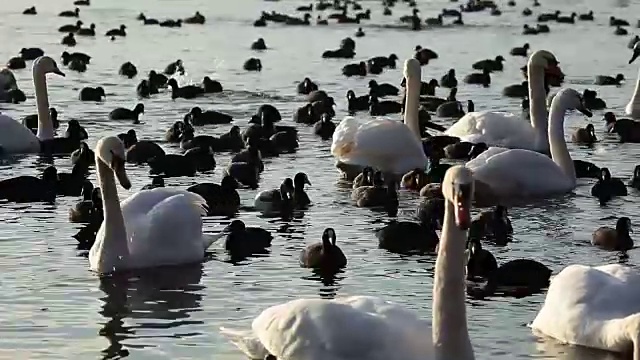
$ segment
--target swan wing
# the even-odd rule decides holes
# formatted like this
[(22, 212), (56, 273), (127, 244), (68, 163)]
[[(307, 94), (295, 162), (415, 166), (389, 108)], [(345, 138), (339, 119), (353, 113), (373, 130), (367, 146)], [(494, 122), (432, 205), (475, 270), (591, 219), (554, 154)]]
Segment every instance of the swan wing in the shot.
[(269, 354), (260, 341), (255, 335), (252, 330), (239, 330), (222, 327), (220, 329), (220, 333), (239, 349), (243, 353), (250, 359), (265, 359)]
[(474, 174), (475, 179), (488, 185), (498, 194), (507, 197), (532, 197), (562, 193), (570, 191), (572, 187), (566, 175), (559, 166), (548, 157), (535, 151), (520, 149), (490, 148), (487, 152), (470, 161), (466, 165)]
[[(398, 316), (401, 312), (375, 304), (365, 298), (355, 299), (347, 300), (299, 299), (267, 309), (254, 320), (252, 327), (254, 332), (268, 351), (278, 358), (287, 359), (326, 360), (354, 360), (359, 359), (380, 360), (394, 358), (406, 360), (431, 359), (432, 347), (427, 346), (415, 347), (412, 340), (420, 338), (422, 345), (430, 343), (430, 328), (425, 320), (417, 333), (411, 324), (416, 322), (416, 316), (409, 317), (405, 314)], [(402, 322), (410, 317), (414, 321), (408, 325)], [(407, 340), (410, 332), (412, 337)]]
[(458, 137), (463, 141), (474, 143), (483, 142), (490, 146), (536, 150), (537, 146), (537, 136), (530, 123), (519, 117), (511, 113), (505, 112), (483, 111), (479, 112), (471, 112), (465, 115), (449, 128), (445, 132), (446, 135)]
[(570, 265), (553, 278), (543, 306), (531, 325), (534, 330), (565, 343), (619, 352), (626, 350), (630, 344), (629, 334), (626, 329), (615, 322), (640, 312), (640, 271), (616, 263), (597, 267), (578, 265)]
[[(204, 240), (202, 232), (203, 221), (202, 216), (206, 214), (205, 201), (201, 196), (186, 191), (178, 190), (177, 194), (170, 196), (166, 196), (155, 204), (146, 213), (140, 212), (142, 205), (137, 209), (139, 212), (134, 213), (129, 206), (125, 218), (125, 222), (129, 239), (130, 261), (137, 266), (142, 266), (146, 267), (194, 262), (202, 260), (206, 246), (214, 243), (209, 239)], [(132, 202), (146, 205), (149, 204), (142, 202)]]
[(14, 119), (4, 114), (0, 114), (0, 141), (0, 146), (5, 153), (32, 153), (40, 151), (40, 142), (33, 132)]
[(349, 116), (344, 118), (336, 128), (333, 137), (331, 152), (338, 161), (348, 164), (363, 166), (371, 166), (386, 172), (390, 172), (398, 174), (403, 174), (412, 169), (426, 167), (427, 159), (420, 141), (402, 121), (377, 118), (361, 119)]

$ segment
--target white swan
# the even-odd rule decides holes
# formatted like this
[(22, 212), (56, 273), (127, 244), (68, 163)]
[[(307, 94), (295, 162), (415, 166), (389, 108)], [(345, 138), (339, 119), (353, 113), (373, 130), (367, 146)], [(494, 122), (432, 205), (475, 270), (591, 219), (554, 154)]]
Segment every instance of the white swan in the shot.
[(611, 264), (597, 267), (578, 265), (569, 265), (552, 279), (544, 304), (531, 326), (535, 332), (554, 338), (566, 344), (582, 346), (627, 354), (632, 351), (634, 360), (640, 360), (640, 273), (636, 270), (620, 264)]
[(551, 108), (549, 124), (549, 141), (552, 158), (534, 151), (521, 149), (512, 149), (492, 147), (465, 165), (473, 171), (475, 180), (490, 188), (494, 195), (505, 200), (535, 198), (564, 194), (574, 189), (576, 185), (575, 169), (564, 138), (564, 117), (566, 111), (576, 109), (591, 117), (591, 113), (582, 105), (582, 95), (573, 89), (567, 88), (558, 92), (553, 101)]
[(484, 111), (468, 113), (445, 131), (446, 135), (457, 137), (466, 142), (476, 143), (483, 142), (490, 146), (524, 149), (543, 152), (548, 152), (549, 145), (547, 141), (547, 123), (546, 94), (544, 86), (545, 69), (552, 70), (557, 69), (558, 62), (553, 54), (544, 50), (538, 50), (531, 55), (528, 62), (528, 84), (530, 104), (530, 123), (524, 121), (520, 115), (504, 112)]
[(38, 119), (38, 128), (37, 135), (34, 135), (31, 130), (12, 118), (6, 115), (0, 114), (0, 147), (6, 153), (36, 153), (41, 151), (41, 141), (46, 141), (54, 138), (54, 129), (52, 121), (50, 117), (46, 78), (46, 73), (53, 73), (62, 76), (66, 76), (59, 69), (55, 61), (51, 58), (47, 56), (42, 56), (35, 60), (33, 66), (33, 77), (36, 96)]
[(203, 260), (207, 248), (222, 235), (205, 237), (202, 232), (203, 222), (201, 216), (206, 214), (205, 201), (200, 195), (179, 189), (163, 188), (139, 191), (120, 203), (118, 196), (115, 177), (125, 189), (129, 189), (131, 184), (125, 171), (125, 147), (118, 137), (104, 137), (97, 142), (95, 153), (97, 175), (103, 201), (104, 219), (89, 253), (90, 269), (103, 274), (122, 270), (199, 262)]
[[(626, 115), (630, 116), (636, 119), (640, 119), (640, 69), (637, 77), (635, 89), (631, 99), (625, 108)], [(632, 58), (630, 59), (629, 64), (632, 64), (636, 58), (640, 57), (640, 42), (634, 45)]]
[[(421, 70), (418, 61), (414, 59), (410, 59), (405, 62), (404, 73), (406, 80), (406, 102), (405, 106), (404, 123), (389, 119), (373, 118), (361, 119), (349, 116), (344, 118), (336, 128), (333, 137), (331, 152), (337, 161), (336, 166), (344, 172), (347, 178), (352, 179), (359, 173), (362, 167), (370, 166), (385, 173), (390, 173), (402, 176), (407, 172), (413, 169), (426, 167), (427, 159), (423, 149), (418, 121), (419, 101), (419, 95), (421, 83)], [(354, 169), (347, 169), (349, 166)]]
[(419, 319), (417, 314), (398, 305), (371, 296), (352, 296), (332, 300), (318, 299), (299, 299), (265, 309), (253, 322), (251, 330), (244, 331), (222, 328), (220, 332), (251, 359), (264, 359), (270, 354), (281, 360), (387, 360), (391, 359), (414, 360), (472, 360), (474, 357), (467, 330), (466, 319), (464, 279), (466, 232), (470, 224), (470, 212), (473, 189), (473, 178), (471, 172), (462, 166), (455, 166), (448, 170), (443, 184), (443, 194), (448, 199), (445, 211), (445, 219), (435, 273), (433, 292), (433, 333), (428, 321)]

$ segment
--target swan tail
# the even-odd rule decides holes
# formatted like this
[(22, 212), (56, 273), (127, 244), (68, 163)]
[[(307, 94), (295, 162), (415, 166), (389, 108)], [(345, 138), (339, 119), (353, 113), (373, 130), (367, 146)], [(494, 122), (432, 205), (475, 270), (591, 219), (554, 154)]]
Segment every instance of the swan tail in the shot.
[(251, 359), (264, 359), (270, 354), (251, 330), (239, 330), (222, 327), (220, 327), (220, 333), (246, 355)]
[(220, 233), (218, 234), (203, 234), (203, 242), (204, 250), (206, 250), (213, 244), (222, 238), (227, 235), (224, 233)]

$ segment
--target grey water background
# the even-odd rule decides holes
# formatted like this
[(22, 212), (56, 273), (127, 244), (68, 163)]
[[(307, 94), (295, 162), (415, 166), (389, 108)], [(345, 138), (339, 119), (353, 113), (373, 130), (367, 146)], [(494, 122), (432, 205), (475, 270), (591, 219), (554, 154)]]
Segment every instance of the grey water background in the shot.
[[(640, 8), (638, 1), (588, 0), (543, 1), (528, 19), (519, 14), (532, 1), (517, 0), (517, 7), (506, 7), (506, 1), (499, 1), (504, 15), (495, 18), (486, 12), (466, 14), (464, 27), (446, 27), (414, 32), (396, 27), (399, 16), (410, 14), (410, 9), (400, 1), (391, 17), (383, 17), (380, 2), (362, 1), (363, 7), (372, 9), (372, 19), (360, 25), (368, 35), (357, 40), (357, 57), (352, 60), (321, 60), (322, 51), (336, 47), (342, 38), (353, 35), (358, 24), (294, 27), (273, 24), (261, 29), (251, 25), (262, 10), (296, 14), (295, 7), (307, 4), (299, 1), (97, 0), (80, 12), (85, 25), (95, 22), (99, 36), (79, 39), (74, 51), (88, 52), (93, 58), (86, 74), (66, 70), (67, 77), (48, 76), (50, 104), (59, 110), (61, 120), (77, 119), (89, 130), (91, 147), (101, 137), (135, 128), (141, 139), (162, 140), (166, 129), (194, 105), (228, 112), (243, 129), (259, 104), (270, 103), (279, 108), (286, 124), (305, 99), (295, 93), (295, 84), (307, 75), (337, 99), (337, 122), (345, 115), (347, 89), (363, 94), (370, 79), (399, 85), (402, 67), (374, 76), (346, 78), (339, 71), (344, 64), (395, 52), (403, 63), (417, 44), (436, 50), (441, 57), (423, 68), (422, 80), (441, 77), (449, 68), (456, 68), (460, 81), (474, 61), (502, 54), (507, 58), (504, 72), (493, 75), (490, 89), (462, 84), (459, 89), (459, 100), (473, 99), (477, 109), (519, 111), (519, 100), (501, 97), (502, 87), (522, 81), (519, 69), (527, 60), (508, 56), (509, 48), (530, 42), (532, 49), (548, 49), (556, 55), (567, 77), (566, 87), (597, 89), (612, 111), (621, 114), (635, 87), (638, 65), (629, 65), (628, 37), (614, 36), (607, 19), (612, 15), (630, 20), (632, 35)], [(314, 137), (312, 129), (300, 124), (301, 147), (298, 153), (268, 160), (259, 190), (276, 187), (283, 178), (304, 170), (314, 184), (307, 190), (314, 204), (302, 217), (289, 222), (263, 218), (251, 211), (239, 215), (247, 224), (272, 230), (275, 237), (270, 255), (231, 265), (218, 245), (203, 265), (176, 270), (154, 271), (132, 278), (100, 279), (88, 270), (88, 261), (76, 248), (76, 240), (71, 237), (80, 226), (67, 222), (67, 209), (79, 199), (58, 197), (55, 206), (0, 204), (0, 359), (84, 359), (128, 357), (134, 359), (240, 359), (244, 358), (218, 334), (219, 326), (246, 327), (263, 308), (299, 297), (326, 297), (367, 294), (398, 302), (430, 319), (433, 256), (403, 257), (378, 250), (374, 230), (389, 220), (386, 216), (353, 206), (347, 189), (339, 187), (329, 144)], [(594, 228), (615, 223), (614, 216), (629, 216), (634, 223), (639, 215), (636, 190), (602, 208), (589, 195), (592, 180), (581, 180), (573, 195), (511, 210), (515, 241), (504, 248), (488, 247), (501, 262), (524, 257), (539, 260), (557, 272), (570, 263), (596, 265), (619, 261), (617, 255), (593, 249), (589, 244)], [(544, 300), (544, 294), (521, 299), (501, 298), (467, 301), (470, 333), (478, 359), (614, 359), (615, 355), (562, 346), (533, 335), (525, 325), (533, 319)], [(59, 11), (74, 9), (69, 0), (3, 1), (0, 8), (0, 59), (8, 59), (24, 47), (40, 47), (57, 60), (65, 47), (59, 44), (62, 36), (56, 28), (76, 20), (57, 17)], [(131, 108), (136, 104), (135, 87), (142, 76), (129, 80), (117, 75), (120, 64), (131, 60), (143, 76), (151, 69), (159, 70), (178, 58), (184, 61), (187, 71), (180, 83), (199, 82), (205, 74), (222, 82), (225, 93), (194, 100), (171, 100), (167, 92), (142, 101), (147, 109), (140, 125), (109, 121), (106, 114), (118, 105)], [(308, 244), (319, 240), (324, 227), (335, 227), (338, 241), (350, 261), (346, 271), (331, 282), (323, 282), (298, 266), (297, 255)], [(591, 149), (568, 144), (573, 157), (609, 167), (615, 176), (630, 178), (640, 150), (637, 144), (621, 144), (603, 133), (602, 111), (592, 118), (601, 141)], [(523, 23), (535, 24), (535, 14), (557, 10), (568, 13), (595, 10), (596, 21), (571, 24), (550, 24), (551, 34), (521, 36)], [(29, 62), (28, 69), (15, 71), (20, 87), (28, 94), (28, 101), (20, 105), (0, 104), (0, 111), (19, 119), (36, 111)], [(185, 18), (198, 10), (208, 18), (206, 24), (172, 29), (143, 25), (134, 19), (141, 11), (153, 18)], [(47, 165), (34, 156), (25, 156), (0, 166), (0, 178), (37, 173)], [(229, 154), (219, 154), (217, 170), (191, 178), (169, 178), (168, 186), (187, 186), (197, 182), (218, 181)], [(77, 95), (83, 86), (104, 86), (108, 99), (102, 104), (80, 102)], [(595, 75), (623, 73), (628, 80), (620, 87), (598, 87), (591, 84)], [(435, 16), (442, 8), (458, 6), (448, 1), (418, 1), (422, 16)], [(147, 168), (127, 165), (134, 191), (150, 181)], [(400, 219), (409, 219), (419, 201), (418, 195), (402, 192)], [(264, 68), (260, 74), (242, 71), (242, 63), (251, 56), (261, 58)], [(112, 42), (101, 34), (126, 23), (129, 36)], [(566, 121), (566, 136), (589, 121), (574, 114)], [(206, 219), (206, 232), (220, 231), (229, 219)], [(262, 36), (270, 49), (259, 53), (249, 50), (250, 43)], [(228, 130), (227, 126), (197, 128), (199, 134), (218, 134)], [(242, 190), (242, 204), (250, 206), (257, 191)], [(70, 171), (70, 161), (65, 157), (54, 161), (62, 171)], [(39, 10), (38, 16), (22, 16), (21, 11), (32, 4)], [(632, 249), (628, 263), (635, 267), (639, 253)], [(170, 152), (180, 151), (176, 146), (162, 144)], [(131, 193), (120, 188), (121, 199)]]

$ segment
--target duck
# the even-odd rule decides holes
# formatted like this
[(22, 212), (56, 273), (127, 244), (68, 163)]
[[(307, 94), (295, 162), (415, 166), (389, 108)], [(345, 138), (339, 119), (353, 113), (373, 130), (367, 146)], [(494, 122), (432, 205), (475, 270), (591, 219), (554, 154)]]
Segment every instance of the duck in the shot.
[(126, 62), (121, 65), (121, 66), (119, 70), (119, 75), (128, 77), (130, 79), (136, 76), (138, 72), (136, 66), (130, 62)]
[(604, 75), (600, 75), (596, 76), (594, 83), (596, 85), (614, 85), (619, 86), (621, 82), (625, 80), (625, 78), (623, 74), (618, 74), (614, 77)]
[(511, 148), (518, 148), (537, 151), (547, 152), (549, 147), (548, 142), (546, 96), (544, 85), (545, 71), (556, 71), (558, 61), (552, 53), (544, 50), (538, 50), (530, 56), (527, 68), (528, 73), (529, 97), (531, 105), (529, 110), (531, 123), (523, 122), (520, 116), (504, 112), (492, 111), (470, 112), (461, 118), (444, 132), (445, 135), (456, 137), (463, 141), (474, 143), (483, 142), (490, 146), (497, 146)]
[(26, 68), (26, 64), (25, 60), (21, 57), (11, 57), (7, 63), (6, 67), (9, 69), (13, 70), (17, 70)]
[(80, 20), (79, 20), (74, 24), (67, 24), (60, 27), (58, 29), (59, 32), (68, 33), (73, 33), (77, 32), (81, 28), (84, 23)]
[(552, 271), (545, 265), (535, 260), (529, 259), (517, 259), (509, 261), (499, 266), (494, 256), (488, 251), (482, 248), (479, 239), (471, 238), (467, 242), (467, 247), (469, 251), (469, 257), (467, 263), (467, 278), (473, 282), (480, 280), (486, 281), (485, 287), (478, 293), (472, 294), (478, 296), (485, 296), (494, 294), (499, 289), (506, 294), (512, 294), (515, 296), (537, 292), (549, 286), (550, 279)]
[(443, 24), (443, 18), (442, 14), (439, 14), (437, 17), (433, 18), (429, 18), (425, 19), (425, 23), (430, 26), (442, 26)]
[(89, 28), (79, 28), (76, 33), (77, 35), (82, 36), (95, 36), (96, 32), (95, 31), (96, 25), (92, 23)]
[(537, 32), (538, 33), (549, 33), (550, 31), (550, 29), (548, 25), (541, 24), (537, 24), (535, 29)]
[(469, 233), (470, 238), (486, 239), (497, 245), (505, 245), (512, 240), (513, 228), (506, 207), (502, 205), (496, 205), (493, 210), (483, 211), (473, 218)]
[(590, 10), (588, 13), (584, 13), (579, 15), (578, 18), (579, 20), (584, 21), (593, 21), (594, 19), (594, 15), (593, 11)]
[[(461, 103), (457, 101), (449, 101), (439, 105), (436, 109), (436, 116), (443, 117), (456, 118), (458, 119), (462, 117), (466, 114), (463, 108)], [(467, 101), (468, 112), (475, 112), (475, 106), (472, 100)]]
[(155, 88), (163, 88), (167, 86), (168, 80), (167, 76), (163, 74), (159, 73), (154, 70), (151, 70), (148, 75), (150, 85)]
[(336, 244), (336, 236), (334, 228), (326, 228), (323, 233), (321, 242), (308, 245), (300, 254), (299, 262), (301, 267), (315, 269), (323, 271), (337, 271), (347, 266), (347, 259), (343, 252)]
[(86, 142), (82, 141), (79, 145), (78, 149), (71, 153), (71, 161), (72, 165), (79, 163), (83, 164), (83, 166), (87, 167), (95, 165), (95, 155), (93, 151), (89, 147)]
[(483, 184), (478, 187), (476, 196), (480, 194), (497, 201), (504, 199), (510, 201), (517, 199), (526, 200), (560, 195), (572, 191), (576, 185), (576, 178), (574, 166), (566, 146), (563, 127), (565, 113), (569, 110), (577, 110), (590, 117), (592, 113), (583, 106), (581, 94), (572, 88), (565, 88), (560, 91), (553, 100), (549, 117), (549, 139), (551, 158), (536, 151), (520, 149), (510, 149), (502, 147), (491, 147), (474, 159), (466, 163), (467, 167), (473, 171), (475, 180)]
[(365, 34), (361, 27), (359, 27), (354, 35), (356, 37), (364, 37), (365, 35)]
[(87, 64), (89, 64), (91, 59), (91, 56), (87, 55), (87, 54), (79, 52), (75, 52), (71, 53), (64, 51), (61, 55), (62, 62), (65, 66), (69, 64), (72, 60), (77, 60)]
[(364, 166), (361, 171), (353, 180), (352, 184), (352, 188), (355, 189), (362, 186), (374, 186), (373, 180), (374, 174), (375, 173), (373, 168), (369, 166)]
[(159, 92), (158, 88), (154, 87), (149, 80), (145, 79), (144, 79), (137, 85), (136, 90), (136, 92), (139, 98), (148, 98), (152, 95), (154, 94), (158, 94)]
[(204, 24), (206, 20), (205, 16), (203, 16), (199, 11), (195, 11), (197, 12), (192, 16), (184, 19), (183, 22), (186, 24)]
[(503, 96), (510, 97), (514, 97), (523, 98), (528, 97), (528, 81), (524, 81), (519, 84), (515, 84), (509, 85), (503, 88), (502, 93)]
[(79, 99), (82, 101), (86, 101), (101, 102), (106, 96), (104, 88), (100, 87), (84, 87), (80, 92)]
[[(401, 188), (411, 190), (415, 190), (419, 191), (421, 189), (429, 183), (430, 183), (429, 178), (426, 171), (422, 169), (415, 169), (402, 176), (401, 182)], [(371, 174), (367, 176), (372, 176)]]
[(208, 183), (200, 183), (187, 188), (187, 191), (195, 193), (199, 195), (206, 200), (207, 206), (207, 214), (210, 216), (234, 216), (237, 212), (240, 206), (240, 198), (237, 191), (239, 184), (233, 177), (226, 175), (222, 179), (220, 184)]
[[(198, 171), (197, 164), (194, 158), (187, 153), (183, 154), (165, 154), (161, 156), (157, 156), (147, 160), (150, 169), (149, 173), (152, 175), (162, 175), (165, 177), (182, 177), (180, 176), (194, 177)], [(200, 149), (199, 147), (192, 149)]]
[(355, 76), (366, 76), (367, 72), (367, 67), (365, 62), (362, 61), (356, 64), (349, 64), (345, 65), (342, 69), (342, 74), (348, 77)]
[(577, 179), (578, 178), (593, 178), (597, 179), (600, 177), (601, 169), (593, 163), (587, 161), (575, 159), (573, 161)]
[(569, 16), (558, 16), (556, 20), (556, 22), (561, 23), (566, 23), (573, 24), (575, 23), (575, 19), (577, 16), (578, 15), (574, 12)]
[(146, 140), (138, 141), (137, 138), (127, 147), (126, 154), (126, 161), (130, 163), (137, 164), (142, 164), (147, 163), (152, 159), (161, 157), (165, 155), (164, 151), (159, 145), (152, 141), (144, 141)]
[(193, 107), (189, 113), (191, 116), (191, 123), (196, 126), (207, 125), (212, 125), (227, 124), (232, 122), (233, 120), (232, 116), (213, 110), (208, 110), (204, 111), (199, 107)]
[[(381, 170), (386, 173), (391, 173), (398, 177), (413, 169), (426, 167), (427, 159), (423, 149), (418, 118), (420, 77), (421, 71), (419, 62), (414, 59), (408, 59), (405, 63), (404, 70), (407, 86), (404, 116), (404, 124), (393, 120), (380, 118), (372, 119), (359, 119), (352, 117), (347, 117), (338, 124), (334, 133), (331, 151), (337, 162), (336, 166), (348, 180), (352, 179), (361, 171), (361, 167), (370, 166)], [(404, 144), (401, 148), (396, 144)]]
[(59, 17), (79, 17), (79, 15), (80, 9), (76, 7), (74, 10), (63, 11), (58, 14)]
[(476, 62), (472, 65), (472, 68), (478, 70), (484, 70), (486, 69), (492, 72), (495, 71), (503, 71), (503, 62), (506, 61), (503, 56), (499, 55), (492, 59), (487, 59)]
[(100, 194), (100, 189), (95, 189), (91, 182), (85, 182), (82, 188), (82, 192), (83, 200), (77, 202), (74, 206), (69, 209), (69, 221), (72, 223), (89, 223), (95, 217), (96, 205), (102, 206), (101, 202), (99, 198)]
[(64, 37), (63, 38), (61, 41), (61, 44), (64, 45), (72, 47), (76, 45), (77, 43), (73, 33), (70, 33)]
[(348, 110), (350, 114), (360, 111), (368, 110), (370, 105), (370, 99), (369, 95), (357, 96), (353, 90), (348, 90), (346, 95), (348, 106)]
[[(22, 121), (22, 125), (32, 130), (33, 133), (37, 132), (38, 124), (38, 114), (32, 114), (24, 117)], [(58, 111), (53, 106), (49, 110), (50, 118), (54, 129), (58, 129), (60, 125), (60, 122), (58, 118)]]
[[(447, 201), (445, 220), (435, 269), (433, 293), (433, 317), (431, 322), (421, 319), (419, 315), (394, 303), (370, 296), (354, 296), (331, 299), (297, 299), (268, 308), (254, 320), (252, 330), (241, 330), (224, 327), (220, 329), (222, 335), (238, 347), (247, 357), (257, 359), (271, 358), (286, 359), (298, 354), (306, 358), (322, 359), (337, 358), (341, 355), (337, 349), (349, 349), (355, 352), (376, 354), (375, 359), (399, 358), (406, 360), (413, 360), (446, 357), (464, 360), (474, 359), (474, 353), (467, 330), (465, 310), (464, 272), (462, 268), (464, 261), (466, 232), (469, 224), (473, 178), (469, 170), (453, 169), (447, 179), (451, 181), (445, 187)], [(286, 322), (294, 325), (289, 327), (276, 326)], [(340, 326), (336, 326), (338, 318), (342, 321)], [(322, 337), (330, 340), (318, 342)], [(430, 341), (429, 333), (434, 336)], [(454, 332), (448, 329), (459, 329)]]
[[(116, 179), (125, 190), (131, 188), (131, 183), (126, 173), (124, 144), (117, 137), (109, 136), (99, 140), (95, 148), (97, 172), (103, 205), (104, 220), (96, 236), (96, 240), (89, 252), (89, 265), (91, 270), (100, 274), (108, 274), (135, 269), (200, 262), (204, 259), (206, 249), (222, 236), (207, 236), (202, 232), (203, 223), (202, 218), (206, 213), (205, 207), (206, 201), (200, 196), (191, 192), (169, 187), (138, 191), (120, 203), (117, 193)], [(149, 248), (151, 241), (155, 245)]]
[(455, 73), (455, 69), (448, 69), (450, 70), (446, 74), (441, 77), (440, 82), (439, 81), (440, 86), (450, 88), (456, 88), (458, 84)]
[(613, 27), (614, 26), (629, 26), (629, 22), (623, 19), (620, 19), (613, 16), (612, 15), (609, 19), (609, 25)]
[[(78, 120), (73, 119), (68, 121), (67, 129), (66, 129), (64, 137), (70, 139), (79, 140), (75, 145), (80, 145), (80, 141), (88, 139), (88, 134), (85, 128), (79, 124)], [(77, 149), (73, 149), (72, 151), (68, 151), (71, 153)]]
[(248, 162), (232, 162), (231, 160), (223, 172), (224, 176), (230, 176), (236, 180), (240, 184), (251, 189), (257, 189), (259, 185), (260, 176), (260, 172), (256, 164)]
[(166, 131), (165, 136), (165, 141), (172, 143), (180, 143), (183, 137), (183, 134), (190, 118), (190, 115), (186, 114), (183, 121), (177, 121)]
[(626, 186), (620, 179), (612, 177), (610, 172), (608, 168), (604, 167), (601, 170), (597, 183), (592, 186), (591, 191), (591, 195), (598, 198), (602, 206), (603, 205), (614, 197), (617, 196), (624, 196), (628, 195), (628, 192)]
[(522, 47), (515, 47), (510, 50), (510, 55), (514, 56), (518, 56), (527, 57), (528, 55), (528, 51), (530, 48), (530, 47), (529, 43), (525, 43)]
[(143, 25), (158, 25), (159, 23), (160, 22), (156, 19), (146, 17), (144, 13), (140, 13), (137, 18), (139, 20), (143, 21)]
[(628, 233), (632, 231), (631, 226), (631, 220), (627, 217), (621, 217), (617, 220), (615, 229), (608, 227), (600, 227), (593, 233), (591, 243), (592, 245), (605, 250), (612, 251), (627, 251), (632, 249), (634, 244), (633, 240)]
[(396, 68), (396, 63), (399, 59), (397, 55), (393, 53), (392, 53), (388, 56), (378, 56), (371, 58), (367, 60), (367, 64), (374, 64), (381, 67), (385, 68), (394, 69)]
[(205, 76), (203, 79), (201, 86), (203, 89), (205, 93), (219, 93), (223, 91), (223, 88), (220, 82), (216, 80), (212, 80), (209, 76)]
[(302, 82), (298, 83), (297, 88), (298, 95), (299, 94), (307, 95), (314, 91), (318, 91), (318, 86), (311, 79), (307, 77), (305, 77)]
[(265, 190), (257, 194), (254, 201), (254, 207), (259, 211), (266, 214), (279, 213), (286, 214), (292, 210), (294, 205), (293, 192), (294, 194), (294, 184), (292, 178), (286, 178), (282, 183), (278, 189)]
[(597, 141), (597, 138), (595, 134), (595, 128), (593, 124), (589, 124), (584, 128), (580, 128), (576, 129), (572, 136), (572, 142), (587, 145), (591, 145)]
[(386, 83), (380, 84), (375, 80), (370, 80), (368, 84), (370, 91), (371, 96), (381, 97), (390, 96), (395, 96), (399, 94), (399, 89), (391, 84)]
[(177, 59), (177, 60), (168, 64), (165, 68), (163, 72), (165, 74), (170, 76), (179, 73), (183, 75), (185, 71), (183, 63), (181, 59)]
[(319, 14), (316, 20), (316, 25), (324, 26), (329, 24), (328, 21), (329, 20), (323, 19)]
[(262, 69), (262, 64), (260, 59), (254, 58), (248, 58), (250, 59), (246, 60), (243, 66), (244, 70), (249, 71), (261, 71)]
[(88, 169), (85, 163), (76, 163), (72, 168), (71, 173), (58, 172), (58, 180), (56, 188), (57, 195), (62, 196), (80, 196), (83, 188), (88, 180), (86, 179), (88, 175)]
[(308, 195), (305, 191), (305, 185), (312, 185), (306, 173), (300, 172), (294, 176), (293, 181), (294, 186), (293, 195), (293, 200), (294, 204), (297, 209), (305, 209), (312, 203)]
[(74, 59), (69, 62), (68, 67), (71, 70), (83, 73), (87, 70), (87, 63), (77, 59)]
[(334, 133), (336, 128), (336, 124), (331, 121), (331, 117), (327, 114), (323, 114), (320, 121), (316, 122), (314, 125), (314, 134), (318, 136), (323, 140), (328, 140), (332, 139)]
[(469, 74), (464, 78), (464, 82), (468, 84), (478, 84), (487, 87), (489, 86), (491, 82), (490, 71), (486, 69), (484, 69), (482, 73), (473, 73)]
[(597, 97), (597, 93), (595, 90), (585, 89), (583, 92), (583, 96), (586, 107), (591, 110), (601, 110), (607, 108), (606, 102), (602, 99)]
[(57, 168), (50, 166), (45, 168), (40, 177), (31, 176), (25, 175), (2, 180), (0, 182), (0, 199), (6, 200), (10, 202), (19, 203), (23, 203), (42, 202), (51, 203), (55, 201), (58, 178)]
[(168, 80), (167, 84), (171, 89), (172, 94), (171, 96), (173, 100), (178, 98), (191, 99), (204, 95), (204, 89), (198, 86), (192, 85), (187, 85), (182, 87), (178, 86), (177, 80), (174, 77)]
[(375, 95), (369, 95), (369, 112), (371, 116), (382, 116), (390, 114), (401, 113), (403, 109), (402, 104), (394, 101), (380, 101)]
[(151, 183), (143, 186), (140, 190), (150, 190), (152, 189), (165, 187), (165, 183), (164, 178), (160, 177), (153, 177)]
[(114, 120), (133, 120), (134, 125), (139, 123), (139, 116), (144, 113), (144, 104), (138, 103), (132, 110), (120, 107), (113, 110), (109, 113), (109, 119)]
[(174, 20), (170, 19), (166, 19), (166, 20), (159, 22), (159, 26), (162, 27), (166, 27), (170, 28), (181, 27), (182, 23), (182, 19)]
[(90, 0), (77, 0), (72, 4), (76, 5), (85, 6), (89, 6), (90, 4)]
[(611, 112), (606, 112), (604, 115), (604, 119), (606, 123), (607, 131), (609, 133), (613, 133), (618, 135), (621, 143), (627, 142), (631, 142), (633, 143), (640, 142), (640, 122), (625, 118), (619, 119)]
[(37, 13), (36, 7), (35, 6), (31, 6), (33, 7), (27, 8), (21, 13), (24, 15), (36, 15)]
[(121, 24), (119, 28), (113, 29), (110, 30), (105, 33), (105, 36), (116, 36), (125, 37), (126, 35), (126, 25), (122, 24)]
[(540, 32), (535, 28), (531, 27), (527, 24), (526, 23), (523, 27), (522, 35), (536, 35)]
[(233, 220), (222, 232), (227, 236), (224, 240), (224, 248), (233, 258), (242, 258), (253, 255), (267, 253), (266, 249), (270, 247), (274, 236), (267, 230), (257, 227), (247, 227), (242, 220)]
[(386, 187), (380, 171), (376, 171), (373, 176), (373, 185), (369, 186), (363, 186), (352, 189), (351, 198), (358, 207), (382, 207), (386, 209), (397, 209), (398, 205), (398, 200), (395, 182), (391, 181)]
[(613, 263), (594, 267), (578, 264), (569, 265), (554, 276), (543, 304), (530, 326), (536, 335), (557, 340), (559, 344), (564, 344), (602, 350), (608, 352), (613, 352), (617, 355), (640, 356), (637, 346), (637, 338), (630, 329), (637, 328), (637, 306), (640, 296), (636, 290), (640, 280), (640, 275), (636, 269), (625, 264)]
[(435, 215), (431, 218), (421, 219), (422, 221), (418, 223), (409, 221), (392, 221), (382, 228), (376, 231), (376, 236), (378, 240), (378, 247), (392, 253), (396, 253), (406, 255), (432, 253), (434, 252), (439, 242), (439, 238), (436, 232), (439, 220)]
[(418, 45), (415, 47), (415, 51), (414, 58), (419, 61), (420, 65), (427, 65), (430, 60), (438, 59), (438, 54), (434, 51), (430, 49), (421, 47), (422, 46)]

